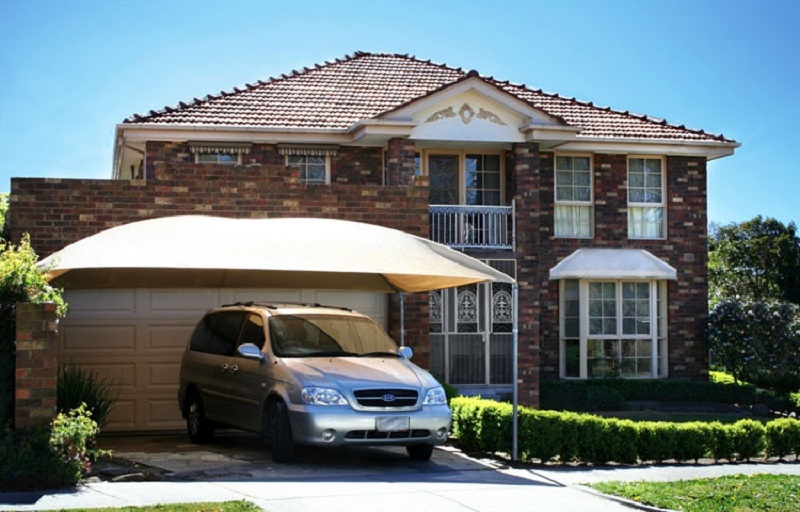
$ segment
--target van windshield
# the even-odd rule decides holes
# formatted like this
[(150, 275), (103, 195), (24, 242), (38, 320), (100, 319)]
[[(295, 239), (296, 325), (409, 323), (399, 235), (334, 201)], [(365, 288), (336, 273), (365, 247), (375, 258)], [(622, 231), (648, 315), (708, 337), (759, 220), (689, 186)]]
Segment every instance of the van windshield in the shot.
[(273, 352), (280, 357), (398, 357), (396, 344), (377, 323), (368, 318), (363, 317), (329, 314), (310, 314), (306, 315), (276, 315), (269, 318), (270, 339)]

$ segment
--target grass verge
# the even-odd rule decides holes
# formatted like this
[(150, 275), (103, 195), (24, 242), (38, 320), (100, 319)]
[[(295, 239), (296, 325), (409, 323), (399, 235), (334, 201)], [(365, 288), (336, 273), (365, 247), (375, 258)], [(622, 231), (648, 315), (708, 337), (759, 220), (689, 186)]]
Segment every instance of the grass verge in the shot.
[(61, 512), (68, 510), (70, 512), (263, 512), (263, 510), (252, 503), (243, 501), (233, 501), (210, 503), (206, 502), (202, 503), (169, 504), (135, 507), (130, 506), (118, 508), (67, 509), (63, 509)]
[(789, 511), (800, 510), (800, 476), (782, 475), (752, 474), (728, 476), (716, 478), (679, 481), (673, 482), (605, 482), (591, 485), (591, 487), (603, 493), (626, 498), (639, 503), (665, 509), (690, 512), (715, 512), (732, 511), (741, 512), (770, 510), (779, 511)]

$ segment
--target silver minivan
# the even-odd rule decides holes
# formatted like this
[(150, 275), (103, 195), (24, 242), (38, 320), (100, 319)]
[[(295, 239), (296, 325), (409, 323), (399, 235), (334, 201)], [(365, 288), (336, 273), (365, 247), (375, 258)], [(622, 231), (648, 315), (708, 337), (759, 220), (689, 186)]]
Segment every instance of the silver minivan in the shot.
[(209, 310), (197, 325), (182, 357), (178, 398), (190, 439), (196, 443), (209, 442), (219, 427), (234, 428), (259, 433), (271, 444), (272, 457), (277, 462), (292, 461), (295, 445), (339, 446), (348, 445), (405, 445), (410, 458), (418, 460), (430, 459), (434, 445), (445, 443), (451, 426), (451, 415), (442, 386), (427, 372), (410, 362), (411, 351), (408, 347), (399, 348), (378, 324), (366, 316), (348, 309), (309, 305), (277, 305), (239, 303)]

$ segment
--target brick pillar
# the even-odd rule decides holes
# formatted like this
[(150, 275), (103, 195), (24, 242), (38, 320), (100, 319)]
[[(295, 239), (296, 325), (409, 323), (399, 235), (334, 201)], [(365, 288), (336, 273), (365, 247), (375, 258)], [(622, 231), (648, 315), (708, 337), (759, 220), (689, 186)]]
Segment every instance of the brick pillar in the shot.
[(539, 334), (541, 309), (539, 291), (540, 271), (540, 217), (539, 149), (536, 143), (524, 143), (512, 145), (511, 166), (512, 180), (516, 185), (515, 203), (516, 211), (517, 276), (519, 287), (518, 324), (519, 331), (518, 348), (518, 388), (520, 404), (535, 407), (539, 406), (540, 356), (540, 339)]
[(15, 428), (19, 429), (50, 421), (56, 414), (57, 346), (57, 320), (56, 305), (51, 303), (43, 304), (21, 303), (17, 305), (16, 322), (15, 418)]
[(414, 142), (408, 139), (395, 138), (388, 140), (387, 147), (387, 160), (386, 185), (412, 185), (414, 182), (414, 175), (416, 146)]
[[(429, 321), (428, 310), (428, 293), (417, 294), (405, 293), (404, 300), (405, 345), (413, 350), (413, 362), (423, 368), (429, 369), (430, 359)], [(396, 342), (399, 347), (401, 339), (400, 325), (399, 298), (397, 294), (391, 294), (389, 305), (389, 324), (388, 333)]]

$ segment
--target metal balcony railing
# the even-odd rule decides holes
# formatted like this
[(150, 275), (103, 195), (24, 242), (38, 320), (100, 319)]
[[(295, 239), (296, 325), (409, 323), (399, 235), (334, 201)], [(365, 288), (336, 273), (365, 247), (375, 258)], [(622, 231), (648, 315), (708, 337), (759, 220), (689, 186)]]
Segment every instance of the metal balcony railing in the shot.
[(514, 207), (512, 202), (512, 206), (475, 206), (453, 205), (429, 205), (430, 221), (430, 239), (456, 249), (487, 249), (514, 250)]

